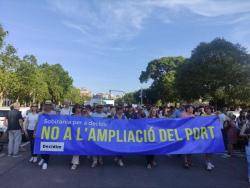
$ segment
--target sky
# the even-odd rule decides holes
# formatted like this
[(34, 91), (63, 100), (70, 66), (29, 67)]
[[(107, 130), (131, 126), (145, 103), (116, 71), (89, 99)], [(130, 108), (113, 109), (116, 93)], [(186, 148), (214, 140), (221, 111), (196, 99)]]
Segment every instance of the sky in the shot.
[(21, 57), (27, 54), (32, 54), (36, 56), (39, 63), (47, 62), (51, 64), (60, 63), (69, 73), (73, 78), (75, 87), (86, 87), (95, 93), (100, 92), (107, 92), (111, 89), (124, 91), (128, 92), (148, 87), (150, 83), (141, 84), (138, 79), (140, 74), (151, 60), (165, 56), (179, 56), (190, 57), (192, 50), (201, 42), (209, 42), (217, 37), (222, 37), (234, 43), (239, 43), (250, 50), (250, 0), (38, 0), (0, 0), (0, 23), (9, 33), (6, 42), (14, 45)]

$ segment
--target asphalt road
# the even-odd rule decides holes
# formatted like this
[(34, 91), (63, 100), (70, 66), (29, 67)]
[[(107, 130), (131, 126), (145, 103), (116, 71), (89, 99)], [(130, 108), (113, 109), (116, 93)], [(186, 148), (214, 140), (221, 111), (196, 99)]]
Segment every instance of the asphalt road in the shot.
[(244, 157), (234, 157), (230, 159), (224, 159), (219, 155), (214, 156), (214, 163), (217, 167), (211, 172), (209, 172), (204, 169), (204, 162), (202, 156), (193, 155), (194, 167), (188, 170), (182, 168), (181, 163), (181, 157), (175, 156), (168, 157), (166, 156), (157, 156), (157, 160), (158, 166), (150, 170), (145, 168), (145, 160), (143, 156), (133, 156), (125, 157), (125, 167), (122, 168), (115, 165), (112, 157), (105, 157), (104, 160), (105, 163), (103, 167), (98, 167), (94, 169), (90, 168), (90, 161), (84, 157), (81, 158), (81, 164), (78, 169), (74, 171), (70, 170), (70, 156), (52, 156), (48, 169), (44, 171), (40, 169), (37, 164), (32, 164), (28, 162), (29, 156), (28, 152), (21, 152), (22, 156), (18, 158), (7, 157), (4, 153), (0, 154), (0, 188), (67, 188), (71, 187), (92, 188), (106, 187), (109, 188), (121, 187), (123, 188), (127, 187), (138, 188), (142, 187), (153, 188), (157, 187), (162, 188), (168, 187), (169, 188), (228, 188), (245, 188), (250, 187), (247, 181), (247, 165)]

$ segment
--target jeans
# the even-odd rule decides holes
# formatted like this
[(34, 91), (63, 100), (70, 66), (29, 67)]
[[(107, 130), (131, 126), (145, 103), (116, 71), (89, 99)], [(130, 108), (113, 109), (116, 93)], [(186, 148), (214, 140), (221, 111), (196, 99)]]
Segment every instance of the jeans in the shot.
[(51, 155), (46, 154), (43, 154), (42, 153), (41, 158), (45, 161), (43, 162), (48, 164), (50, 156)]
[(30, 143), (30, 149), (31, 155), (32, 157), (36, 157), (38, 155), (34, 154), (34, 131), (32, 130), (27, 130)]
[(248, 176), (250, 179), (250, 145), (249, 145), (245, 147), (245, 151), (248, 165)]
[(21, 130), (9, 130), (8, 133), (8, 140), (9, 138), (8, 147), (8, 155), (18, 155), (19, 151), (19, 147), (21, 143), (22, 136), (21, 135)]

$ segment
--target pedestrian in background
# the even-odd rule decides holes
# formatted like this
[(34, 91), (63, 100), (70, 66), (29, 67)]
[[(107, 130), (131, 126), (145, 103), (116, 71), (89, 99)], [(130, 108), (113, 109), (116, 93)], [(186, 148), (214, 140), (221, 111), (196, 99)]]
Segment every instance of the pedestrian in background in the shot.
[(227, 120), (224, 124), (224, 128), (226, 133), (227, 143), (227, 154), (224, 154), (223, 157), (226, 158), (230, 158), (232, 156), (234, 148), (234, 146), (237, 142), (237, 132), (236, 121), (236, 117), (235, 115), (231, 115), (230, 120)]
[(72, 112), (70, 106), (70, 102), (67, 100), (65, 100), (63, 104), (64, 104), (64, 106), (62, 109), (61, 108), (60, 115), (72, 115)]
[(13, 104), (13, 106), (12, 110), (8, 112), (7, 117), (6, 115), (4, 123), (7, 127), (9, 143), (8, 141), (8, 156), (18, 157), (19, 155), (19, 147), (21, 143), (22, 137), (21, 132), (23, 129), (23, 120), (20, 110), (19, 112), (20, 104), (16, 102), (16, 103)]
[(246, 159), (247, 159), (248, 167), (248, 181), (250, 184), (250, 113), (249, 113), (246, 118), (246, 122), (243, 126), (240, 133), (240, 136), (244, 137), (248, 139), (248, 143), (245, 147)]
[(37, 161), (37, 156), (38, 155), (34, 154), (34, 131), (37, 125), (39, 115), (38, 112), (38, 108), (37, 104), (32, 104), (31, 109), (31, 110), (28, 114), (25, 120), (25, 124), (24, 122), (26, 132), (27, 132), (30, 143), (30, 147), (31, 157), (29, 161), (30, 162), (36, 163)]

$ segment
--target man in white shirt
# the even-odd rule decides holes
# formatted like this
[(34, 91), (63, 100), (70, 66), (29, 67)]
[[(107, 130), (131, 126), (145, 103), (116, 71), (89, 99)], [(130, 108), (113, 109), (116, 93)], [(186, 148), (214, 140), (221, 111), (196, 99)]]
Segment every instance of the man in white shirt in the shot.
[(70, 102), (67, 100), (65, 100), (64, 103), (64, 108), (61, 109), (60, 114), (61, 115), (72, 115), (72, 111), (70, 107)]

